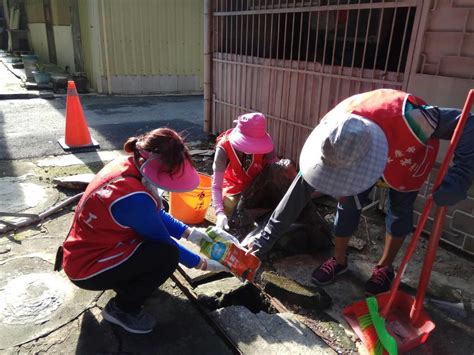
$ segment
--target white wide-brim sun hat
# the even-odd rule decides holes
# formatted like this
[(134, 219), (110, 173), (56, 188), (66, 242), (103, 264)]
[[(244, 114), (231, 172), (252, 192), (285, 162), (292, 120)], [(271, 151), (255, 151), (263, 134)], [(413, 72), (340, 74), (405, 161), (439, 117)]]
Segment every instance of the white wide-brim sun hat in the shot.
[(300, 169), (304, 180), (319, 192), (336, 197), (353, 196), (365, 191), (375, 184), (378, 179), (382, 176), (387, 162), (388, 146), (387, 140), (383, 131), (376, 123), (362, 117), (348, 113), (336, 113), (325, 117), (321, 122), (312, 132), (304, 144), (300, 157)]

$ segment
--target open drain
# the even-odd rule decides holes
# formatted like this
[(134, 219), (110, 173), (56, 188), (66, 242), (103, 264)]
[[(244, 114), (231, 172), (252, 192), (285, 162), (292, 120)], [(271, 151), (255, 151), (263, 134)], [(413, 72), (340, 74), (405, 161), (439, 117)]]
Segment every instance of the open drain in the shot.
[(210, 311), (231, 306), (243, 306), (250, 310), (253, 313), (265, 312), (266, 313), (277, 313), (267, 296), (253, 284), (248, 283), (233, 291), (223, 295), (216, 294), (216, 297), (202, 296), (198, 297), (199, 302), (205, 306)]

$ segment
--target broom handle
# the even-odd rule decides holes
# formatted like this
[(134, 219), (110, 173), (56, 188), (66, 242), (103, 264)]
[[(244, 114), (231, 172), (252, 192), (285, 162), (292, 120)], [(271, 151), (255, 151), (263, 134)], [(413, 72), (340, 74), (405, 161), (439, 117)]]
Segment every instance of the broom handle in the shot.
[[(385, 319), (396, 296), (400, 284), (401, 278), (405, 271), (408, 262), (415, 251), (417, 242), (426, 223), (433, 204), (432, 194), (438, 187), (441, 183), (447, 171), (456, 147), (460, 138), (464, 126), (469, 116), (470, 111), (474, 98), (474, 89), (471, 89), (468, 94), (467, 99), (465, 103), (459, 120), (453, 134), (446, 154), (443, 160), (428, 198), (426, 202), (416, 228), (406, 252), (403, 258), (396, 276), (391, 288), (389, 298), (380, 315)], [(429, 275), (425, 275), (426, 281), (425, 290), (423, 290), (423, 298), (426, 291), (426, 286), (429, 279)], [(437, 213), (437, 221), (442, 219), (444, 221), (444, 218), (439, 217), (440, 213)], [(424, 280), (421, 280), (422, 273), (420, 278), (420, 283)], [(442, 227), (444, 223), (439, 223)], [(444, 215), (446, 211), (444, 208)], [(431, 267), (429, 271), (431, 273)]]
[(447, 206), (437, 207), (432, 232), (430, 236), (421, 272), (415, 300), (410, 313), (410, 317), (412, 324), (416, 324), (423, 309), (423, 304), (433, 265), (435, 260), (437, 248), (441, 237), (446, 215)]

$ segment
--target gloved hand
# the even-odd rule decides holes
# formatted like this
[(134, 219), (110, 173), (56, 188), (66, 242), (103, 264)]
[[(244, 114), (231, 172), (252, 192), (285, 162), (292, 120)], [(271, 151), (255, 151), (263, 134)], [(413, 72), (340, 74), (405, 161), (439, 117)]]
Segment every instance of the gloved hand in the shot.
[(200, 264), (200, 269), (202, 270), (214, 272), (230, 272), (229, 268), (228, 268), (216, 260), (203, 258), (201, 263)]
[(205, 240), (209, 242), (212, 242), (212, 238), (209, 237), (203, 228), (192, 228), (190, 233), (187, 239), (188, 240), (193, 243), (197, 245), (200, 245), (201, 240)]
[(467, 198), (467, 194), (466, 190), (462, 188), (461, 184), (456, 181), (456, 179), (448, 174), (445, 177), (441, 184), (436, 191), (432, 195), (435, 203), (439, 206), (452, 206), (461, 201)]
[(228, 219), (226, 215), (222, 212), (219, 212), (216, 217), (217, 217), (216, 222), (216, 227), (227, 230), (229, 230)]

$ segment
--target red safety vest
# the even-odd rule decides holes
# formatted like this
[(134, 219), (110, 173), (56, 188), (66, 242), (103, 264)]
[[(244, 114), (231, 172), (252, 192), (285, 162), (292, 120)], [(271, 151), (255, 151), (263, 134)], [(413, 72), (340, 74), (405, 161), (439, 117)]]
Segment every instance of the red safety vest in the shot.
[(329, 112), (327, 116), (338, 115), (342, 111), (361, 116), (378, 124), (384, 132), (388, 142), (388, 153), (387, 164), (383, 173), (384, 180), (393, 189), (404, 192), (419, 190), (428, 176), (436, 160), (439, 147), (439, 141), (430, 137), (426, 144), (418, 138), (409, 125), (404, 115), (407, 100), (414, 105), (424, 105), (424, 101), (412, 95), (400, 91), (389, 89), (380, 89), (350, 97), (339, 104)]
[(265, 165), (264, 158), (264, 154), (253, 154), (251, 163), (247, 170), (244, 170), (236, 152), (229, 141), (228, 136), (232, 130), (232, 128), (222, 133), (217, 139), (217, 146), (223, 148), (228, 156), (229, 162), (224, 174), (223, 191), (223, 196), (240, 194), (248, 187), (256, 176), (261, 173)]
[[(115, 202), (128, 195), (139, 192), (148, 192), (141, 182), (141, 176), (135, 165), (133, 157), (123, 157), (115, 160), (106, 165), (94, 178), (88, 186), (77, 207), (71, 229), (63, 245), (64, 250), (63, 265), (66, 274), (73, 280), (80, 280), (89, 278), (120, 264), (129, 258), (144, 240), (133, 229), (119, 224), (111, 214), (111, 208)], [(159, 209), (160, 203), (150, 194)]]

